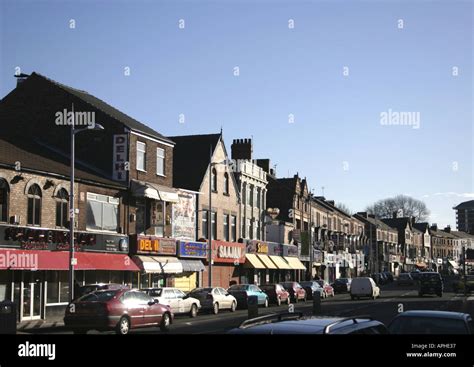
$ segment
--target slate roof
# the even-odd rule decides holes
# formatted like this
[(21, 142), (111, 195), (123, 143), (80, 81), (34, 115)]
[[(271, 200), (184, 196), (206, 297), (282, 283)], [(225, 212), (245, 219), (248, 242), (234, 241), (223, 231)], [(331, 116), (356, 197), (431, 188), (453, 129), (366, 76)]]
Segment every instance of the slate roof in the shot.
[(474, 209), (474, 200), (469, 200), (471, 201), (466, 201), (459, 204), (455, 207), (452, 209), (459, 210), (470, 209)]
[(199, 191), (209, 164), (210, 146), (214, 152), (221, 138), (221, 133), (218, 134), (194, 135), (167, 137), (175, 143), (173, 154), (173, 186), (195, 191)]

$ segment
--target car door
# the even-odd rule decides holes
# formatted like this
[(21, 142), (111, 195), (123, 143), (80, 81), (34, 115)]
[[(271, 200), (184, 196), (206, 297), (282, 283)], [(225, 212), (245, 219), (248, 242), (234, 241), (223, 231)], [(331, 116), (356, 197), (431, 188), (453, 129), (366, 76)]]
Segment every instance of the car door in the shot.
[(218, 303), (220, 308), (223, 303), (224, 302), (223, 297), (219, 289), (220, 288), (214, 288), (212, 292), (214, 301)]
[(178, 313), (178, 299), (177, 299), (173, 289), (170, 289), (168, 288), (163, 290), (163, 296), (169, 305), (173, 313)]
[(123, 303), (125, 307), (126, 312), (130, 318), (132, 327), (141, 326), (144, 321), (144, 316), (145, 308), (143, 305), (143, 301), (140, 296), (140, 292), (134, 291), (128, 291), (123, 296)]
[(178, 289), (174, 289), (174, 293), (176, 298), (177, 312), (181, 313), (185, 313), (190, 311), (190, 304), (189, 299), (184, 299), (185, 295), (182, 291)]
[(160, 316), (157, 310), (154, 299), (147, 294), (142, 292), (137, 292), (138, 294), (137, 296), (139, 300), (139, 304), (143, 307), (143, 318), (142, 325), (158, 324)]

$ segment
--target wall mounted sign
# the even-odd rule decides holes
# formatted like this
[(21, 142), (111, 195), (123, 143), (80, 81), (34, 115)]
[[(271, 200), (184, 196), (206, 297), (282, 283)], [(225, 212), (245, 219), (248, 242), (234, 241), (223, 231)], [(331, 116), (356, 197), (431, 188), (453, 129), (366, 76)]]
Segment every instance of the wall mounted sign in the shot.
[(172, 238), (163, 238), (155, 236), (135, 235), (130, 236), (131, 241), (130, 246), (132, 253), (140, 254), (161, 255), (176, 255), (176, 240)]
[(128, 161), (127, 163), (128, 147), (128, 141), (127, 134), (115, 134), (113, 137), (113, 179), (117, 181), (126, 181), (127, 179)]

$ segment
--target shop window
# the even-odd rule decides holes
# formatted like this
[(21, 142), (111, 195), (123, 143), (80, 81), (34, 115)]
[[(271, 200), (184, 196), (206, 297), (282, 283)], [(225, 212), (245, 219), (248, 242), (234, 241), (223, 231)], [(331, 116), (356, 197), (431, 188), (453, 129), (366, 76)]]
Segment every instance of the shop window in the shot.
[(237, 238), (236, 229), (236, 216), (232, 215), (231, 218), (231, 236), (230, 241), (235, 242), (236, 242)]
[(161, 148), (157, 148), (157, 175), (161, 175), (164, 176), (165, 174), (165, 150)]
[(59, 227), (66, 228), (68, 225), (68, 216), (69, 208), (68, 210), (69, 200), (69, 196), (66, 190), (62, 188), (58, 192), (56, 198), (56, 226)]
[(4, 300), (10, 300), (11, 296), (11, 281), (9, 276), (8, 271), (0, 271), (0, 302)]
[(87, 221), (86, 228), (89, 230), (101, 230), (117, 232), (118, 230), (119, 200), (118, 198), (97, 194), (87, 193), (87, 215), (86, 213)]
[(0, 179), (0, 222), (7, 222), (8, 220), (8, 213), (9, 193), (9, 187), (5, 179)]
[(47, 304), (64, 303), (68, 302), (69, 298), (68, 271), (46, 271), (47, 291)]
[(36, 184), (33, 184), (28, 191), (28, 204), (27, 221), (27, 225), (40, 226), (41, 218), (41, 213), (42, 195), (40, 187)]
[(146, 171), (146, 144), (142, 142), (137, 141), (137, 155), (136, 160), (137, 158), (136, 166), (137, 170)]
[(224, 193), (225, 195), (229, 195), (229, 175), (226, 171), (224, 174)]

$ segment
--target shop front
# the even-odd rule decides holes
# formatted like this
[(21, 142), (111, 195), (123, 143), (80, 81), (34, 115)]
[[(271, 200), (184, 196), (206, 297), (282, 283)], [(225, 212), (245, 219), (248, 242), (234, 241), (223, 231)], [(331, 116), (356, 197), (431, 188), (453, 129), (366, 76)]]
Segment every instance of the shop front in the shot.
[[(10, 300), (16, 303), (17, 307), (18, 321), (45, 319), (62, 316), (69, 299), (69, 285), (68, 281), (69, 267), (69, 232), (65, 231), (15, 226), (0, 226), (0, 300)], [(124, 235), (120, 235), (84, 232), (75, 232), (75, 257), (77, 262), (75, 266), (75, 287), (98, 282), (105, 283), (133, 284), (139, 269), (128, 256), (128, 238)]]
[(183, 272), (181, 276), (175, 278), (175, 286), (180, 289), (186, 292), (198, 287), (203, 286), (203, 273), (205, 269), (204, 265), (202, 261), (206, 259), (208, 252), (208, 244), (204, 242), (188, 241), (178, 241), (178, 249), (177, 254), (183, 266)]
[(284, 260), (288, 263), (292, 270), (290, 274), (290, 280), (299, 281), (303, 281), (304, 279), (305, 273), (307, 270), (303, 263), (300, 260), (298, 256), (298, 247), (294, 245), (283, 244), (283, 256)]
[[(213, 287), (221, 287), (227, 289), (230, 285), (243, 283), (246, 278), (241, 276), (240, 265), (245, 263), (246, 248), (245, 244), (232, 242), (212, 240), (212, 250), (211, 279)], [(209, 280), (209, 263), (206, 261), (206, 268), (203, 274), (203, 285), (207, 287)]]

